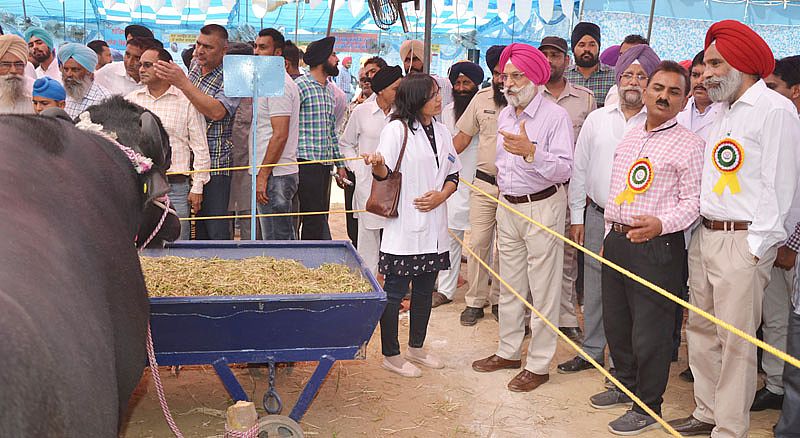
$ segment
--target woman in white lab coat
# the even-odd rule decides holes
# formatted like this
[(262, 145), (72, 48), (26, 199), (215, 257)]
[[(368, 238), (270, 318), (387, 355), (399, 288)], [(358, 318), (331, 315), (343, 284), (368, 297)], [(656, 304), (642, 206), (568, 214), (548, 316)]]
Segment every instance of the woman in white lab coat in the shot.
[[(397, 91), (392, 121), (383, 129), (377, 151), (373, 154), (364, 154), (366, 163), (372, 166), (373, 178), (384, 179), (395, 166), (403, 143), (404, 133), (408, 127), (408, 138), (405, 152), (399, 171), (403, 174), (397, 218), (387, 219), (384, 228), (378, 271), (385, 276), (384, 289), (387, 295), (387, 305), (380, 322), (383, 363), (384, 368), (406, 377), (420, 377), (421, 371), (412, 362), (431, 368), (444, 368), (443, 362), (423, 349), (431, 308), (432, 293), (438, 272), (449, 268), (446, 200), (457, 189), (458, 175), (461, 165), (447, 128), (432, 117), (442, 112), (442, 98), (435, 80), (427, 74), (411, 74), (402, 80)], [(398, 339), (398, 321), (400, 302), (412, 284), (409, 345), (405, 358), (401, 357)]]

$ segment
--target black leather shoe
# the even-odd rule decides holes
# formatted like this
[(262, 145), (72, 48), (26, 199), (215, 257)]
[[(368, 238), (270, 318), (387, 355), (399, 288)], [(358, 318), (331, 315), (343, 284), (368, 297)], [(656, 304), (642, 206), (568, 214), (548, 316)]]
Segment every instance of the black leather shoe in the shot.
[(559, 331), (566, 335), (569, 339), (578, 344), (581, 344), (583, 340), (583, 333), (579, 327), (559, 327)]
[[(563, 363), (558, 365), (557, 369), (558, 373), (565, 374), (569, 374), (577, 372), (594, 368), (591, 364), (580, 356), (577, 356), (572, 359)], [(599, 365), (603, 365), (602, 361)]]
[(674, 428), (678, 433), (684, 436), (705, 435), (710, 435), (715, 426), (714, 424), (706, 423), (699, 420), (690, 415), (691, 416), (685, 418), (669, 421), (668, 424)]
[(478, 319), (484, 318), (484, 311), (482, 308), (468, 307), (460, 314), (460, 324), (463, 326), (472, 326), (476, 324)]
[(679, 378), (687, 382), (694, 382), (694, 379), (693, 374), (691, 368), (687, 367), (688, 368), (679, 374)]
[(765, 387), (756, 392), (753, 403), (749, 411), (761, 411), (769, 409), (780, 410), (782, 409), (783, 400), (784, 396), (772, 393)]

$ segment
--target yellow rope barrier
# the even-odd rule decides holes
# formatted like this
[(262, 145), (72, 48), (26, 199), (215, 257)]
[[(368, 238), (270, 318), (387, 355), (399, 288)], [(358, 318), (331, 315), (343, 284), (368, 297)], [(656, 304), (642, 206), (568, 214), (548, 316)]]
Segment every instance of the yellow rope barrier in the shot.
[(179, 218), (180, 221), (218, 220), (227, 219), (249, 219), (254, 217), (258, 218), (269, 217), (303, 216), (330, 214), (345, 214), (366, 212), (366, 210), (344, 210), (328, 211), (306, 212), (276, 213), (267, 214), (245, 215), (212, 216), (206, 216), (183, 218)]
[[(287, 163), (280, 163), (261, 165), (256, 166), (257, 169), (266, 168), (298, 165), (317, 164), (350, 161), (363, 160), (363, 157), (352, 157), (350, 158), (315, 160), (303, 161)], [(177, 172), (167, 172), (166, 175), (183, 175), (201, 173), (228, 171), (250, 170), (253, 166), (236, 166), (234, 167), (218, 168), (198, 170), (192, 170)]]
[(711, 322), (774, 355), (800, 369), (800, 360), (744, 332), (736, 327), (681, 299), (664, 289), (591, 251), (576, 243), (544, 225), (514, 209), (497, 198), (468, 182), (460, 178), (460, 182), (465, 184), (473, 190), (494, 201), (511, 212), (533, 224), (580, 251), (635, 281), (649, 288), (670, 300), (689, 310), (698, 314)]
[(579, 346), (563, 333), (550, 321), (543, 315), (529, 302), (523, 297), (483, 260), (478, 257), (469, 246), (464, 244), (463, 240), (459, 239), (452, 231), (448, 230), (451, 236), (476, 260), (495, 278), (521, 301), (533, 312), (564, 341), (582, 356), (623, 392), (628, 396), (649, 415), (657, 421), (668, 432), (677, 438), (682, 436), (661, 417), (657, 414), (631, 391), (623, 385), (610, 373)]

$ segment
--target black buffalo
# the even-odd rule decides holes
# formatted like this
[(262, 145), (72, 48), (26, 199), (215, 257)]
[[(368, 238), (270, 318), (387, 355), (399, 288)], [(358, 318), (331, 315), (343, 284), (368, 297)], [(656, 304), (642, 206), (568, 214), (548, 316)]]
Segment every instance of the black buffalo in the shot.
[[(137, 252), (165, 211), (151, 202), (169, 190), (163, 171), (169, 166), (170, 149), (167, 137), (155, 116), (117, 97), (89, 109), (93, 122), (103, 125), (106, 131), (116, 133), (118, 141), (153, 159), (153, 170), (139, 175), (126, 156), (115, 143), (95, 134), (79, 130), (69, 122), (53, 117), (29, 116), (0, 116), (0, 307), (0, 437), (116, 437), (129, 397), (140, 379), (146, 361), (145, 340), (149, 312), (147, 295)], [(154, 243), (174, 240), (180, 232), (176, 216), (169, 214)]]

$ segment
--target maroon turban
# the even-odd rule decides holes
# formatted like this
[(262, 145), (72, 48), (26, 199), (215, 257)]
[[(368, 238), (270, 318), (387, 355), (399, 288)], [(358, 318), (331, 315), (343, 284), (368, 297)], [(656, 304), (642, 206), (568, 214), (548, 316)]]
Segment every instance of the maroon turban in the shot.
[(705, 40), (705, 50), (713, 43), (727, 63), (743, 73), (757, 75), (764, 79), (773, 72), (775, 65), (774, 56), (769, 46), (758, 34), (745, 24), (734, 20), (723, 20), (712, 25), (707, 32)]
[(502, 52), (499, 61), (500, 70), (503, 70), (507, 62), (511, 61), (513, 65), (523, 72), (528, 79), (537, 85), (542, 85), (548, 83), (550, 76), (550, 66), (548, 61), (544, 54), (537, 49), (527, 44), (516, 43), (512, 43), (505, 48)]

